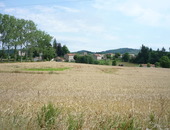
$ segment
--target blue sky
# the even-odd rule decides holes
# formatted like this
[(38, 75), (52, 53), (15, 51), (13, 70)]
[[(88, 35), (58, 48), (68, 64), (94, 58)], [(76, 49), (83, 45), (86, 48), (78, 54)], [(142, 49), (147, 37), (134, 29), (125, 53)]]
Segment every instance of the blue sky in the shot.
[(141, 46), (143, 44), (154, 49), (165, 47), (168, 52), (170, 45), (170, 0), (47, 0), (0, 0), (0, 13), (12, 15), (18, 18), (22, 18), (32, 20), (37, 24), (38, 28), (48, 33), (55, 38), (61, 43), (67, 45), (70, 51), (87, 50), (96, 52), (99, 51), (128, 47), (129, 48), (134, 48), (139, 49)]

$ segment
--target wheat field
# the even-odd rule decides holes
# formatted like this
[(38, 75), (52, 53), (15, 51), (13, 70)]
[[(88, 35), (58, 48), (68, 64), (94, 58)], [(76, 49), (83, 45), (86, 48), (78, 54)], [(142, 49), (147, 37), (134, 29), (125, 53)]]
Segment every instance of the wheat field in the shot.
[[(32, 118), (36, 117), (36, 112), (39, 111), (44, 104), (52, 103), (56, 106), (63, 109), (63, 115), (67, 115), (68, 111), (74, 115), (77, 115), (83, 112), (84, 118), (82, 129), (99, 129), (100, 123), (101, 121), (105, 121), (106, 117), (116, 116), (129, 117), (134, 117), (138, 119), (142, 129), (147, 127), (148, 116), (152, 113), (154, 114), (158, 124), (160, 123), (162, 127), (168, 129), (170, 120), (170, 69), (156, 68), (123, 67), (115, 67), (109, 66), (93, 65), (70, 63), (46, 62), (38, 62), (34, 63), (4, 63), (0, 64), (0, 116), (1, 118), (0, 123), (1, 129), (15, 128), (11, 123), (13, 121), (13, 117), (19, 113), (25, 118), (27, 123), (24, 127), (21, 126), (17, 128), (34, 129), (38, 129), (38, 127), (30, 124), (36, 121)], [(44, 72), (28, 71), (25, 69), (34, 68), (63, 68), (65, 67), (70, 68), (63, 71), (54, 71)], [(67, 125), (60, 124), (59, 129), (67, 129)]]

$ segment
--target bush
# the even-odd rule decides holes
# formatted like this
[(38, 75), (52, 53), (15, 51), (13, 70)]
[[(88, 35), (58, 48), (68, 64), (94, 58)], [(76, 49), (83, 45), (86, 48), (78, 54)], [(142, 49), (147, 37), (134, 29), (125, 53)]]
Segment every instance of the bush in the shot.
[(92, 56), (88, 56), (88, 55), (83, 56), (75, 55), (74, 58), (76, 63), (82, 63), (93, 64), (94, 62), (94, 58), (93, 60)]
[(160, 67), (160, 63), (158, 62), (156, 62), (155, 65), (155, 67)]
[(151, 67), (150, 63), (147, 63), (147, 67)]
[(161, 56), (160, 63), (161, 67), (166, 68), (170, 68), (170, 58), (169, 60), (168, 56), (163, 56), (162, 58)]
[(94, 64), (99, 64), (100, 62), (96, 60), (95, 59)]
[(116, 60), (113, 60), (112, 62), (112, 66), (116, 66), (117, 64)]
[(143, 67), (142, 63), (141, 65), (140, 63), (139, 67)]

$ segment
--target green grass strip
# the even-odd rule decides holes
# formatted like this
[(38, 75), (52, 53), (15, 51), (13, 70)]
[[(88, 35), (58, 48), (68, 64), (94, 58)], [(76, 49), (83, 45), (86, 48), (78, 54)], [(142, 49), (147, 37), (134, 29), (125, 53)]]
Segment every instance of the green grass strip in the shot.
[(66, 67), (64, 68), (29, 68), (24, 70), (29, 71), (63, 71), (71, 68)]

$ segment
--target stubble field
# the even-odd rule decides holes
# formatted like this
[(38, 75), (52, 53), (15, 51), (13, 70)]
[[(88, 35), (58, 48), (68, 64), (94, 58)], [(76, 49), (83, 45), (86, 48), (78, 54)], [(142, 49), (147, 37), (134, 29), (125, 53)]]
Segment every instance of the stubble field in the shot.
[[(168, 129), (170, 120), (170, 69), (156, 68), (123, 67), (104, 66), (69, 63), (45, 62), (35, 63), (4, 63), (0, 64), (0, 123), (1, 129), (10, 128), (40, 129), (44, 128), (35, 124), (37, 113), (40, 111), (42, 106), (50, 102), (62, 110), (61, 116), (58, 120), (58, 124), (52, 129), (69, 129), (69, 124), (67, 119), (72, 115), (76, 116), (78, 115), (83, 115), (83, 124), (77, 129), (103, 129), (106, 127), (110, 126), (108, 129), (121, 129), (121, 125), (118, 124), (112, 127), (107, 118), (117, 120), (120, 116), (119, 123), (129, 119), (134, 119), (137, 123), (133, 122), (134, 128), (138, 127), (142, 129), (151, 128), (159, 128)], [(29, 71), (33, 68), (68, 68), (63, 71)], [(16, 119), (20, 125), (18, 126), (14, 118), (16, 115)], [(23, 117), (26, 120), (22, 122)], [(75, 118), (74, 122), (78, 118), (76, 117)]]

